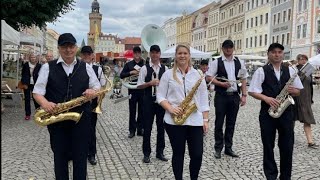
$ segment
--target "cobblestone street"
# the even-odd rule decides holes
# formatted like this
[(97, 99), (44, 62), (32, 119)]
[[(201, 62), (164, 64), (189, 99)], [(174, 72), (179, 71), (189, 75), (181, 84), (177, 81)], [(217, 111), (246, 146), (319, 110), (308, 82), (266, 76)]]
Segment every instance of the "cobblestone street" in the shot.
[[(97, 165), (93, 166), (88, 163), (88, 179), (131, 179), (135, 180), (142, 179), (174, 179), (171, 165), (171, 161), (165, 162), (158, 160), (155, 156), (156, 127), (154, 124), (151, 146), (152, 144), (151, 164), (144, 164), (142, 161), (143, 156), (142, 149), (142, 137), (136, 136), (131, 139), (127, 139), (128, 131), (128, 101), (122, 102), (115, 104), (108, 98), (105, 98), (103, 107), (104, 113), (98, 117), (97, 132)], [(18, 105), (15, 107), (11, 99), (3, 99), (5, 106), (5, 111), (2, 115), (1, 126), (1, 134), (2, 138), (1, 143), (1, 179), (6, 180), (24, 180), (28, 179), (49, 180), (54, 179), (53, 162), (53, 154), (50, 147), (48, 131), (46, 127), (39, 127), (31, 120), (25, 122), (23, 109)], [(248, 102), (245, 107), (241, 107), (238, 116), (234, 138), (234, 151), (240, 155), (240, 158), (234, 158), (223, 156), (218, 160), (214, 158), (213, 153), (214, 137), (213, 139), (214, 111), (214, 106), (211, 107), (210, 118), (211, 119), (209, 132), (205, 137), (203, 161), (200, 173), (200, 179), (221, 179), (230, 180), (251, 179), (253, 180), (264, 179), (262, 164), (262, 145), (260, 137), (260, 130), (258, 120), (258, 114), (260, 107), (260, 101), (255, 100), (251, 97), (248, 97)], [(293, 174), (292, 179), (296, 180), (299, 179), (307, 180), (312, 179), (320, 179), (320, 149), (308, 149), (305, 137), (302, 124), (297, 121), (295, 129), (295, 142), (293, 162)], [(320, 89), (315, 88), (314, 95), (314, 113), (317, 123), (313, 128), (313, 135), (316, 143), (320, 145)], [(190, 179), (188, 165), (189, 159), (185, 157), (184, 176), (185, 179)], [(166, 136), (166, 142), (165, 155), (170, 158), (172, 154), (168, 137)], [(279, 168), (279, 151), (277, 145), (275, 149), (275, 154)], [(72, 171), (71, 163), (70, 165), (70, 171)]]

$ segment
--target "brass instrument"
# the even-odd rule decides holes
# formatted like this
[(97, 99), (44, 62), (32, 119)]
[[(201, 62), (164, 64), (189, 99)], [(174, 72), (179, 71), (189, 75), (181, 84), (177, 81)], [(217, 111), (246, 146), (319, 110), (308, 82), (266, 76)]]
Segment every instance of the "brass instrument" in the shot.
[[(112, 87), (112, 83), (110, 79), (109, 78), (111, 72), (111, 68), (109, 66), (105, 65), (104, 67), (103, 65), (103, 69), (104, 73), (103, 74), (108, 82), (105, 83), (106, 84), (102, 86), (102, 89), (105, 89), (109, 81), (110, 85), (111, 84), (110, 86)], [(106, 93), (101, 94), (98, 98), (98, 102), (97, 107), (92, 111), (99, 114), (103, 113), (102, 112), (102, 107), (101, 109), (102, 102), (104, 98)]]
[(202, 74), (201, 73), (201, 77), (196, 83), (193, 87), (190, 92), (181, 103), (179, 106), (182, 109), (183, 113), (179, 115), (175, 116), (176, 115), (172, 115), (172, 118), (175, 124), (180, 125), (184, 124), (187, 119), (191, 114), (197, 110), (196, 104), (194, 103), (193, 102), (190, 106), (190, 102), (191, 103), (194, 96), (201, 83), (205, 76)]
[(76, 122), (80, 120), (82, 113), (73, 112), (69, 112), (67, 111), (76, 107), (80, 106), (85, 103), (96, 97), (101, 96), (101, 95), (106, 93), (111, 90), (112, 86), (112, 82), (108, 79), (106, 80), (110, 83), (110, 87), (105, 86), (98, 91), (93, 98), (88, 98), (84, 96), (79, 97), (63, 103), (58, 103), (55, 108), (52, 114), (47, 112), (43, 109), (39, 109), (35, 112), (34, 119), (35, 123), (41, 126), (46, 126), (55, 123), (67, 120), (72, 120)]
[(293, 85), (291, 84), (295, 81), (294, 80), (298, 75), (297, 70), (294, 68), (296, 72), (287, 82), (283, 89), (281, 90), (280, 94), (276, 96), (276, 98), (280, 103), (280, 105), (275, 109), (274, 110), (271, 106), (268, 111), (268, 112), (271, 117), (275, 118), (279, 118), (290, 104), (294, 105), (295, 103), (294, 99), (289, 95), (288, 89), (289, 85)]
[(135, 75), (132, 75), (128, 77), (124, 78), (122, 83), (123, 85), (124, 86), (129, 89), (137, 89), (137, 82), (139, 75), (139, 74)]
[(226, 78), (222, 77), (215, 77), (215, 79), (223, 80), (228, 82), (231, 83), (236, 83), (240, 88), (242, 85), (241, 80), (230, 80)]

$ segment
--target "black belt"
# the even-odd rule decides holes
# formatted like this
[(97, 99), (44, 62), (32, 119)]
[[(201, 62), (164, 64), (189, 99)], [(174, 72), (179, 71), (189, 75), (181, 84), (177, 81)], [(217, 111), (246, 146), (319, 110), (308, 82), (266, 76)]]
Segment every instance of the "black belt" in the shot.
[(240, 94), (236, 91), (234, 92), (216, 92), (216, 94), (224, 96), (231, 96), (238, 95)]

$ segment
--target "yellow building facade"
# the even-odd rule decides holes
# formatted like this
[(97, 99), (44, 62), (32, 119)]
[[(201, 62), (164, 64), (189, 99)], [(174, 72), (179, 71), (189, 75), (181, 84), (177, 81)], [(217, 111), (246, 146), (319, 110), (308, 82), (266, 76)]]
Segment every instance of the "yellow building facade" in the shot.
[(182, 13), (184, 14), (177, 20), (177, 44), (182, 43), (186, 43), (191, 44), (191, 36), (192, 18), (194, 16), (190, 15), (187, 15), (186, 13)]

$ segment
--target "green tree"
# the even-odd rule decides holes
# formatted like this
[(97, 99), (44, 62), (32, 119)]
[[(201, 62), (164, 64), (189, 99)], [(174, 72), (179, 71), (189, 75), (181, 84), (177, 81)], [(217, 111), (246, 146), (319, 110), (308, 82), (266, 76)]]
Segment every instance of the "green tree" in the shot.
[(33, 25), (40, 27), (44, 27), (45, 24), (49, 22), (56, 22), (57, 18), (73, 9), (74, 4), (75, 0), (2, 0), (1, 5), (2, 6), (1, 11), (1, 19), (5, 20), (7, 23), (15, 29), (18, 30), (25, 27), (30, 27)]

